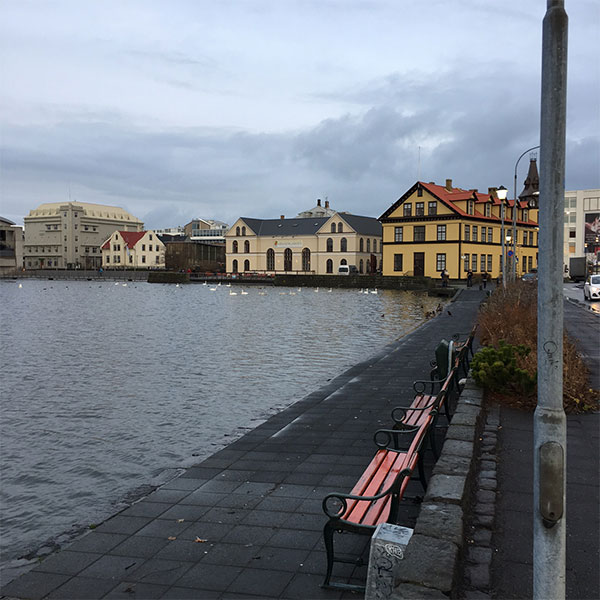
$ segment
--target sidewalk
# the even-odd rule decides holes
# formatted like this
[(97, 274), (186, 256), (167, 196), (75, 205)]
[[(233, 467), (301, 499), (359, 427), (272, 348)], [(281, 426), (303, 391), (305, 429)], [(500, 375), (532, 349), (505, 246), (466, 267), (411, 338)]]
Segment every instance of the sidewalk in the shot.
[[(492, 544), (495, 549), (492, 562), (492, 596), (499, 599), (532, 598), (533, 563), (532, 559), (533, 547), (533, 415), (501, 406), (497, 453), (498, 477), (495, 530)], [(567, 416), (567, 504), (566, 511), (567, 533), (567, 598), (573, 600), (592, 600), (600, 597), (600, 494), (600, 413)], [(565, 302), (564, 320), (566, 329), (574, 337), (590, 368), (594, 387), (600, 388), (600, 317), (569, 302)]]
[[(391, 409), (412, 399), (412, 381), (429, 376), (429, 364), (439, 340), (470, 329), (485, 292), (468, 288), (444, 312), (373, 357), (353, 367), (326, 386), (314, 392), (136, 504), (117, 515), (2, 589), (5, 596), (22, 598), (178, 598), (357, 598), (354, 594), (320, 589), (326, 566), (321, 530), (326, 520), (320, 505), (328, 491), (349, 491), (374, 454), (373, 433), (379, 428), (389, 426)], [(352, 581), (364, 583), (366, 568), (349, 566), (336, 572)], [(403, 502), (402, 524), (412, 525), (417, 515), (418, 504)], [(369, 540), (360, 536), (347, 536), (354, 553), (366, 549)]]

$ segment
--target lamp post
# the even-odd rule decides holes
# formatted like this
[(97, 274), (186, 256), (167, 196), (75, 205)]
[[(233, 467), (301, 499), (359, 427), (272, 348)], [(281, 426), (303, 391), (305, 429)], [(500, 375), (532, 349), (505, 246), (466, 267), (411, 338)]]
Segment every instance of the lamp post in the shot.
[(506, 286), (506, 275), (505, 277), (506, 269), (505, 242), (505, 202), (507, 197), (508, 191), (504, 186), (500, 186), (496, 191), (496, 195), (501, 202), (501, 237), (502, 249), (501, 262), (502, 278), (503, 288), (507, 287)]
[(527, 153), (540, 148), (540, 144), (523, 152), (516, 161), (514, 172), (514, 193), (512, 221), (513, 222), (512, 229), (512, 245), (513, 251), (511, 275), (512, 281), (516, 281), (516, 250), (517, 238), (516, 227), (517, 205), (518, 200), (517, 195), (517, 170), (519, 162)]

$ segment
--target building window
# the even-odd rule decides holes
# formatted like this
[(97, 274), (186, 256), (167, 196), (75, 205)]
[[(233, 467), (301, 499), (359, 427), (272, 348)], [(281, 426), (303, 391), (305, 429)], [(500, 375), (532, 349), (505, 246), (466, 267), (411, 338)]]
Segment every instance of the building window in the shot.
[(403, 216), (406, 217), (411, 217), (412, 215), (412, 203), (405, 203), (403, 206)]
[(446, 225), (437, 225), (437, 240), (440, 241), (445, 241), (446, 239)]
[(528, 262), (528, 272), (531, 272), (532, 270), (532, 256), (530, 256), (527, 258)]
[(337, 229), (336, 230), (336, 225), (335, 223), (331, 223), (331, 233), (336, 233)]
[(425, 241), (425, 226), (415, 226), (414, 229), (414, 242), (418, 242)]
[(478, 226), (473, 226), (472, 229), (472, 240), (473, 242), (477, 242), (478, 240)]
[(417, 195), (418, 197), (422, 197), (423, 195), (423, 189), (419, 186), (417, 190)]
[(141, 260), (142, 263), (146, 263), (146, 256), (144, 255), (142, 255)]
[(343, 252), (347, 252), (347, 239), (345, 238), (341, 238), (340, 243), (340, 251)]
[(491, 244), (493, 243), (493, 229), (494, 228), (490, 227), (488, 229), (488, 243)]
[[(403, 227), (401, 226), (399, 227), (395, 227), (394, 230), (394, 241), (397, 242), (402, 242), (403, 240)], [(362, 247), (361, 250), (362, 252)]]
[[(106, 263), (110, 263), (110, 256), (107, 256), (106, 259)], [(66, 251), (66, 248), (65, 249)]]
[(244, 243), (244, 253), (250, 253), (250, 242), (247, 240), (245, 240)]
[(240, 236), (240, 228), (238, 225), (236, 228), (236, 236)]
[(238, 254), (238, 241), (236, 240), (234, 240), (232, 244), (232, 253)]
[(431, 215), (437, 215), (437, 201), (429, 201), (428, 204), (428, 214)]
[(493, 259), (492, 255), (487, 255), (487, 271), (491, 272), (493, 268)]
[(465, 225), (464, 230), (464, 238), (465, 242), (466, 242), (470, 241), (470, 225)]
[(284, 250), (284, 271), (291, 271), (292, 269), (292, 251), (289, 247)]
[(480, 258), (481, 260), (481, 272), (485, 272), (486, 270), (486, 257), (483, 253)]
[(478, 271), (477, 270), (477, 255), (475, 254), (473, 254), (471, 258), (472, 258), (471, 262), (472, 268), (470, 269), (474, 272)]
[(415, 215), (418, 216), (424, 216), (424, 202), (416, 202), (415, 207)]
[(275, 254), (274, 250), (270, 248), (270, 249), (267, 250), (266, 256), (266, 260), (267, 270), (270, 271), (274, 271), (275, 269)]
[(377, 253), (377, 241), (375, 238), (373, 241), (373, 253)]
[(331, 238), (327, 238), (326, 245), (326, 251), (329, 252), (333, 252), (333, 239)]
[(371, 249), (371, 240), (369, 239), (367, 239), (366, 244), (366, 252), (369, 253), (370, 253)]
[(486, 239), (486, 233), (487, 235), (486, 229), (487, 229), (486, 227), (482, 227), (481, 230), (481, 241), (485, 243)]
[(329, 273), (333, 273), (333, 261), (330, 259), (328, 259), (326, 263), (326, 272)]
[(347, 265), (347, 261), (346, 259), (342, 259), (340, 262), (340, 265)]
[(232, 262), (232, 271), (233, 273), (237, 273), (238, 271), (238, 263), (237, 259), (234, 259)]
[(523, 221), (527, 222), (529, 220), (528, 217), (528, 211), (529, 210), (525, 209), (523, 211)]
[(311, 253), (309, 248), (304, 248), (302, 251), (302, 270), (305, 271), (310, 271), (311, 269), (311, 265), (310, 261), (311, 257)]
[(244, 226), (242, 226), (241, 230), (241, 234), (242, 236), (246, 236), (246, 227)]
[(486, 217), (490, 217), (491, 215), (491, 205), (488, 203), (486, 203), (485, 206), (485, 213), (484, 213)]
[(151, 245), (150, 244), (148, 248), (151, 253), (153, 250), (153, 246)]
[(149, 240), (152, 240), (153, 238), (152, 234), (149, 234)]
[(142, 244), (142, 251), (145, 251), (146, 250), (145, 245), (146, 244)]
[(363, 259), (360, 259), (359, 264), (359, 272), (361, 275), (364, 271), (364, 263)]
[(129, 263), (132, 264), (133, 262), (133, 257), (130, 253), (129, 258)]
[(244, 271), (250, 271), (250, 263), (249, 259), (246, 259), (244, 262)]
[(465, 254), (464, 257), (464, 269), (465, 271), (469, 271), (470, 269), (470, 256), (469, 254)]
[(343, 225), (340, 221), (340, 223), (338, 223), (337, 230), (338, 233), (342, 233), (343, 231)]
[(401, 272), (403, 269), (403, 254), (394, 254), (394, 271), (397, 272)]
[(467, 213), (471, 215), (475, 214), (474, 213), (474, 202), (473, 200), (469, 200), (467, 203)]
[(364, 242), (363, 238), (360, 238), (359, 243), (359, 252), (363, 253), (362, 252), (364, 251)]
[[(119, 256), (114, 256), (116, 257), (113, 257), (113, 262), (118, 263), (122, 262), (120, 260), (121, 257)], [(142, 262), (144, 262), (143, 259)]]
[(64, 252), (67, 252), (67, 247), (64, 247)]
[(436, 269), (439, 273), (440, 272), (446, 269), (446, 254), (444, 253), (439, 253), (437, 254), (436, 255)]

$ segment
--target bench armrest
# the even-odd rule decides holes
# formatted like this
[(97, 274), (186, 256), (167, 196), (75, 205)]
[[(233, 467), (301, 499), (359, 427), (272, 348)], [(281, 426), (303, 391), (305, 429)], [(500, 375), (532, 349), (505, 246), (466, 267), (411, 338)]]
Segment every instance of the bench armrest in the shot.
[(431, 391), (432, 395), (435, 384), (441, 385), (440, 386), (444, 384), (447, 378), (441, 379), (432, 378), (428, 380), (417, 380), (413, 382), (413, 389), (416, 394), (424, 394), (427, 385), (431, 385)]
[[(374, 502), (390, 494), (395, 484), (395, 480), (388, 488), (381, 492), (372, 496), (363, 496), (346, 493), (336, 492), (332, 492), (326, 495), (322, 502), (322, 507), (325, 514), (331, 519), (339, 519), (347, 512), (348, 506), (347, 504), (348, 500), (353, 501), (359, 501)], [(335, 498), (339, 503), (339, 507), (335, 511), (328, 506), (328, 501)], [(399, 472), (398, 477), (410, 477), (411, 473), (410, 469), (405, 469)]]
[[(392, 409), (391, 414), (392, 419), (396, 425), (400, 425), (404, 427), (413, 427), (411, 426), (407, 426), (404, 422), (407, 416), (407, 411), (422, 412), (429, 410), (434, 406), (436, 398), (437, 397), (433, 396), (431, 402), (424, 406), (418, 407), (406, 406), (399, 406)], [(401, 413), (400, 417), (396, 416), (397, 412)]]
[[(375, 443), (378, 448), (396, 452), (407, 451), (412, 443), (416, 433), (424, 427), (428, 427), (428, 423), (421, 423), (423, 424), (412, 426), (407, 425), (399, 429), (380, 429), (375, 432), (373, 438)], [(401, 447), (403, 441), (405, 447)], [(399, 439), (404, 436), (404, 440)], [(406, 434), (412, 434), (410, 437)]]

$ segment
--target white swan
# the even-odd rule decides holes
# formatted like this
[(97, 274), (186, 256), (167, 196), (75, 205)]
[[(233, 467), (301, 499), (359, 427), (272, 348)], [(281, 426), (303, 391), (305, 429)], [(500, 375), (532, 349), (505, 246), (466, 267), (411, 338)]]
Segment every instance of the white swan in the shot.
[(241, 295), (248, 295), (248, 292), (243, 290), (241, 291)]
[(238, 295), (238, 293), (231, 290), (230, 289), (229, 294), (230, 296), (234, 296)]

